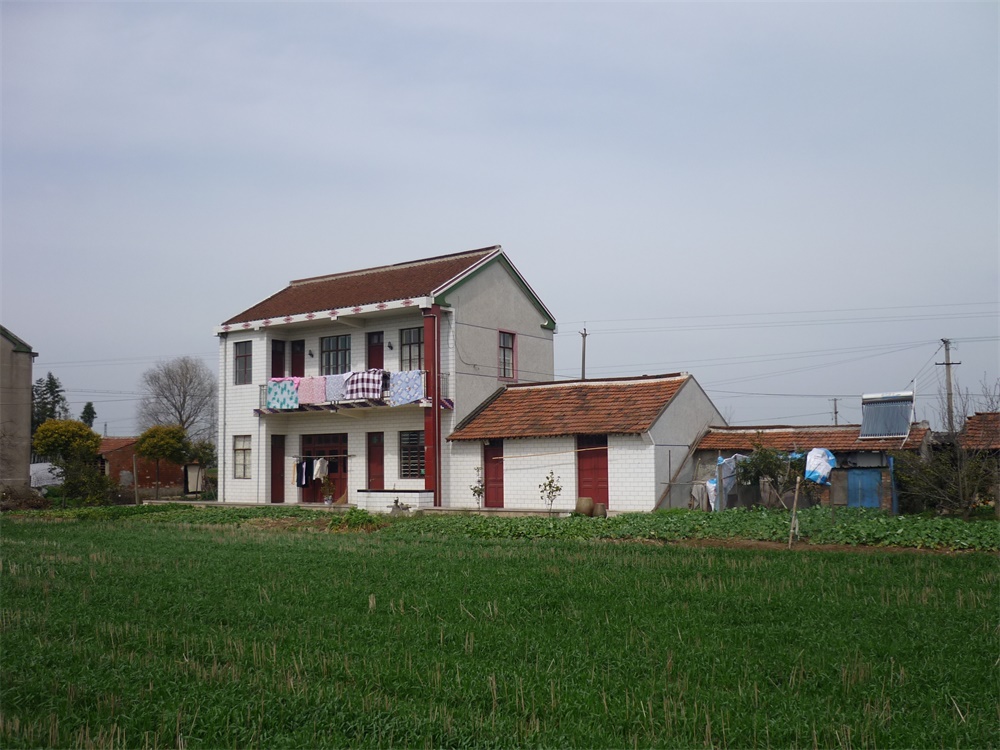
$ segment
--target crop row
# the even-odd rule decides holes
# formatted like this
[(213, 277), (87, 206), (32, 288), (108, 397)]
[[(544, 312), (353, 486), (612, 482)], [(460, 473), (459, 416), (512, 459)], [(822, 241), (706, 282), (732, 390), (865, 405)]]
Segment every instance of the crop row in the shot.
[[(404, 517), (375, 516), (355, 509), (342, 515), (299, 507), (154, 506), (92, 508), (28, 513), (29, 517), (68, 520), (131, 520), (216, 525), (230, 525), (283, 520), (290, 526), (327, 526), (335, 530), (362, 528), (397, 537), (428, 536), (462, 536), (483, 539), (631, 539), (672, 541), (690, 539), (733, 539), (783, 541), (789, 536), (790, 513), (784, 510), (742, 509), (716, 513), (682, 510), (624, 514), (608, 518), (505, 517), (473, 514), (420, 514)], [(894, 517), (873, 509), (843, 508), (831, 512), (829, 508), (815, 507), (798, 512), (799, 536), (805, 543), (987, 551), (1000, 550), (1000, 523), (993, 521), (966, 522), (955, 518), (899, 515)]]

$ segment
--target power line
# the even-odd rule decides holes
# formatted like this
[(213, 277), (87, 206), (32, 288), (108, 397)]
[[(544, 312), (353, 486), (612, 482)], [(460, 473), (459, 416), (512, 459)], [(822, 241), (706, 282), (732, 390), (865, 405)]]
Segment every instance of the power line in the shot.
[[(946, 303), (927, 305), (915, 305), (828, 309), (766, 312), (756, 313), (740, 313), (705, 315), (681, 315), (635, 318), (608, 319), (598, 320), (588, 319), (589, 323), (605, 323), (636, 322), (663, 320), (685, 320), (760, 317), (764, 316), (843, 313), (914, 309), (932, 309), (946, 307), (969, 307), (987, 305), (997, 306), (1000, 302), (995, 301), (985, 302)], [(575, 325), (579, 323), (587, 323), (588, 321), (569, 321), (563, 325)]]

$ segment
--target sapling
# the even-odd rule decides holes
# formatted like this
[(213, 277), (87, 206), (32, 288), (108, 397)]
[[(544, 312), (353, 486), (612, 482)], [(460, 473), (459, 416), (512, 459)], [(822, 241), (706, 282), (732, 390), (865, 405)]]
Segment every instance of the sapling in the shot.
[(560, 477), (555, 476), (553, 471), (550, 470), (545, 480), (539, 486), (541, 500), (548, 505), (550, 517), (552, 515), (554, 502), (562, 491), (562, 487), (559, 483)]
[(484, 479), (482, 475), (482, 468), (477, 466), (475, 469), (476, 473), (476, 480), (470, 487), (470, 491), (471, 491), (477, 504), (477, 508), (481, 508), (481, 506), (485, 490)]

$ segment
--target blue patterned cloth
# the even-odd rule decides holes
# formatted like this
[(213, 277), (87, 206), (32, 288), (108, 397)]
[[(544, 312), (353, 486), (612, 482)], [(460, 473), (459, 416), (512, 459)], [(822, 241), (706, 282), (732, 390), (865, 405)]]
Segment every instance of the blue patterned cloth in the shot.
[(286, 378), (284, 379), (273, 379), (268, 381), (267, 388), (267, 408), (272, 409), (297, 409), (299, 406), (299, 399), (297, 390), (299, 378)]
[(419, 401), (424, 395), (423, 388), (422, 371), (412, 371), (394, 372), (390, 373), (388, 396), (385, 402), (390, 406), (398, 406)]

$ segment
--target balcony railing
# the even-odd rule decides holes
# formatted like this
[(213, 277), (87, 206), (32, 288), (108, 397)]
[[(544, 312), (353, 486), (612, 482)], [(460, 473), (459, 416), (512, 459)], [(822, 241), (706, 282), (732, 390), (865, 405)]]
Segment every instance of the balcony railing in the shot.
[[(420, 406), (431, 406), (427, 393), (427, 371), (394, 372), (382, 371), (380, 376), (374, 371), (362, 371), (340, 376), (318, 376), (310, 378), (284, 378), (272, 379), (259, 387), (259, 407), (255, 413), (262, 414), (314, 411), (336, 411), (343, 409), (399, 406), (413, 404)], [(454, 405), (447, 397), (447, 376), (442, 376), (442, 407), (451, 409)]]

